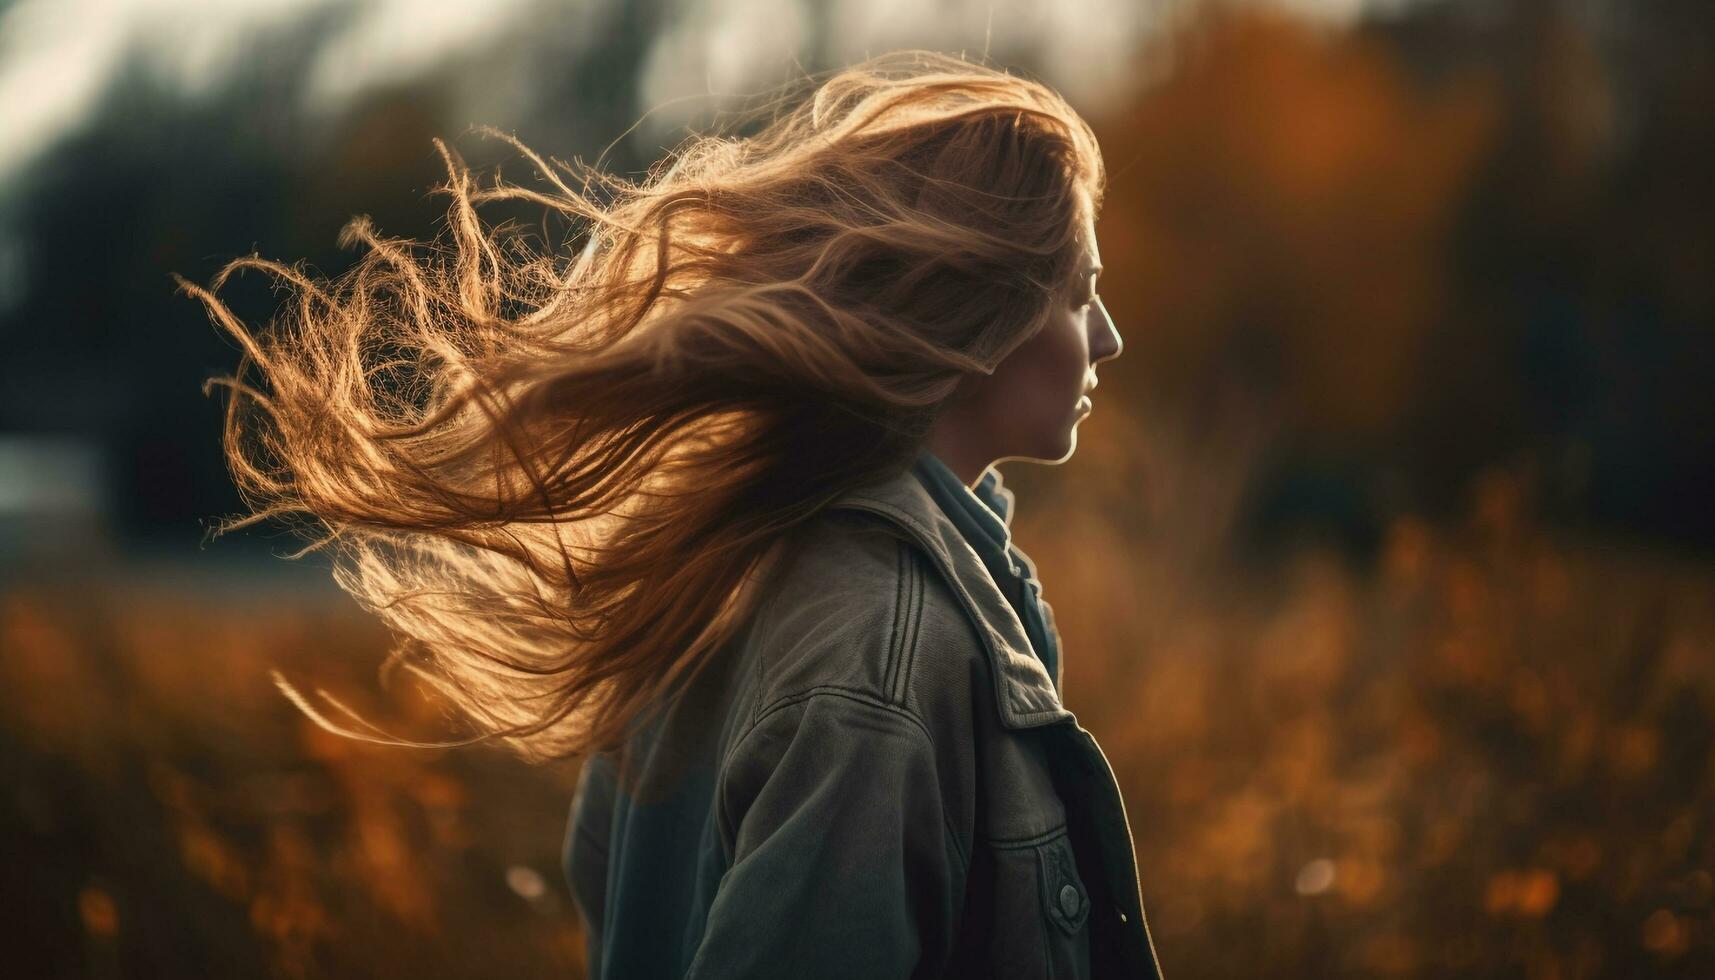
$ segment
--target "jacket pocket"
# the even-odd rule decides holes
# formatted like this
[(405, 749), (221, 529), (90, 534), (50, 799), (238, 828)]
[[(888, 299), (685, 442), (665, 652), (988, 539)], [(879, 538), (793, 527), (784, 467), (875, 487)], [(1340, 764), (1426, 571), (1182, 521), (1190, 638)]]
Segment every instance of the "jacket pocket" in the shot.
[(1090, 976), (1090, 949), (1088, 921), (1092, 899), (1079, 874), (1067, 832), (1064, 828), (1044, 838), (1015, 842), (992, 842), (997, 862), (996, 905), (992, 975), (999, 978), (1073, 980)]
[(1045, 915), (1044, 930), (1050, 978), (1084, 978), (1090, 975), (1089, 935), (1086, 926), (1091, 907), (1089, 894), (1078, 873), (1069, 837), (1064, 833), (1034, 848), (1037, 861), (1040, 902)]
[(1065, 937), (1076, 937), (1082, 929), (1090, 911), (1090, 899), (1083, 883), (1077, 872), (1075, 859), (1067, 836), (1063, 834), (1036, 847), (1042, 904), (1049, 918)]

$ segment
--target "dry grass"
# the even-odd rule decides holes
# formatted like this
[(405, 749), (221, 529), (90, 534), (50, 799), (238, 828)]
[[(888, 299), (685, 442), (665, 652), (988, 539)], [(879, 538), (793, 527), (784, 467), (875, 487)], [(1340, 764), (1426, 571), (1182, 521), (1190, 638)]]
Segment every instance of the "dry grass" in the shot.
[[(1224, 561), (1256, 439), (1201, 438), (1193, 452), (1110, 412), (1085, 428), (1115, 427), (1104, 444), (1154, 446), (1140, 464), (1093, 448), (1065, 472), (1021, 477), (1019, 538), (1039, 564), (1068, 649), (1067, 700), (1116, 763), (1135, 830), (1152, 927), (1169, 976), (1698, 976), (1714, 953), (1715, 781), (1715, 593), (1707, 567), (1548, 535), (1528, 520), (1528, 485), (1500, 470), (1476, 484), (1467, 520), (1449, 527), (1400, 518), (1372, 571), (1309, 549), (1273, 568)], [(341, 598), (189, 589), (127, 576), (18, 586), (0, 597), (0, 687), (9, 945), (29, 976), (577, 976), (582, 948), (556, 863), (571, 767), (529, 768), (490, 751), (428, 752), (369, 747), (328, 736), (298, 716), (269, 683), (271, 665), (342, 691), (363, 690), (387, 638)], [(436, 714), (427, 702), (399, 691), (395, 724), (427, 731)]]

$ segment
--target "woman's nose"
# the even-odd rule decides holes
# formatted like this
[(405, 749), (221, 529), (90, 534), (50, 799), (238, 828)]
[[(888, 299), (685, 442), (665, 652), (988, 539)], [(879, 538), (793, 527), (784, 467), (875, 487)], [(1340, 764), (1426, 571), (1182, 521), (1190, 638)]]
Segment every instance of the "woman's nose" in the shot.
[(1116, 357), (1123, 351), (1123, 341), (1112, 319), (1099, 296), (1094, 299), (1091, 318), (1094, 332), (1091, 342), (1091, 355), (1092, 363), (1099, 363)]

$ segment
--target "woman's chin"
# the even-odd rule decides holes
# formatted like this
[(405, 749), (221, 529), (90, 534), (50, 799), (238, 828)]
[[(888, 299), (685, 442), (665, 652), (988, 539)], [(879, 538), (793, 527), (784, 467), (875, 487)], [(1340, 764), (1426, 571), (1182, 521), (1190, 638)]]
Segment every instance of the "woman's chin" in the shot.
[(1078, 441), (1076, 427), (1069, 432), (1065, 449), (1059, 461), (1063, 462), (1070, 459), (1076, 450)]
[(1063, 463), (1070, 459), (1077, 449), (1077, 422), (1074, 421), (1052, 447), (1045, 447), (1045, 451), (1039, 457), (1042, 461), (1050, 463)]
[(1082, 418), (1082, 413), (1064, 423), (1058, 431), (1044, 432), (1034, 441), (1031, 449), (1012, 453), (1001, 458), (1045, 464), (1055, 464), (1067, 461), (1075, 452), (1077, 444), (1077, 425)]

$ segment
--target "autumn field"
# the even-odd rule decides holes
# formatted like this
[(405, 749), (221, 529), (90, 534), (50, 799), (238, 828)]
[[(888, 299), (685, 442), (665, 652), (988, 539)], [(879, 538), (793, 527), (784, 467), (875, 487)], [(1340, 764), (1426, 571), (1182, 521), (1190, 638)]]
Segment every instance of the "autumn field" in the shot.
[[(1037, 4), (1053, 23), (949, 3), (905, 36), (856, 30), (874, 4), (809, 2), (803, 49), (740, 51), (757, 4), (618, 3), (604, 24), (514, 14), (513, 35), (457, 57), (420, 51), (420, 74), (357, 82), (324, 116), (297, 108), (331, 72), (360, 67), (345, 41), (376, 10), (421, 21), (430, 5), (326, 3), (294, 25), (229, 22), (230, 36), (159, 29), (171, 7), (193, 24), (274, 5), (122, 3), (136, 47), (88, 43), (87, 10), (65, 0), (0, 0), (0, 107), (35, 106), (40, 64), (73, 79), (78, 57), (114, 54), (87, 112), (37, 136), (39, 156), (0, 159), (0, 769), (0, 978), (518, 978), (583, 976), (583, 939), (558, 865), (578, 760), (531, 766), (490, 747), (399, 750), (330, 736), (281, 696), (274, 673), (341, 699), (393, 732), (431, 739), (456, 732), (435, 700), (377, 671), (393, 639), (309, 557), (281, 574), (298, 542), (272, 525), (240, 543), (201, 534), (240, 507), (220, 446), (221, 405), (205, 384), (241, 357), (170, 276), (206, 283), (246, 249), (335, 274), (355, 257), (335, 245), (347, 219), (368, 214), (385, 234), (427, 239), (443, 219), (435, 138), (453, 139), (480, 169), (503, 160), (464, 133), (473, 120), (514, 132), (544, 151), (640, 174), (673, 140), (626, 127), (707, 81), (691, 56), (706, 48), (729, 66), (846, 61), (847, 48), (958, 44), (1081, 86), (1109, 174), (1100, 220), (1103, 301), (1124, 338), (1065, 466), (1002, 465), (1018, 500), (1013, 535), (1036, 562), (1065, 644), (1064, 699), (1114, 763), (1135, 837), (1145, 907), (1167, 978), (1715, 978), (1715, 275), (1714, 19), (1701, 3), (1529, 2), (1185, 3), (1183, 25), (1130, 26), (1135, 53), (1096, 50), (1126, 4)], [(228, 298), (259, 326), (278, 302), (266, 283), (232, 281)]]
[[(1019, 538), (1037, 561), (1067, 643), (1066, 700), (1115, 762), (1135, 830), (1147, 910), (1169, 976), (1704, 977), (1715, 949), (1715, 753), (1715, 588), (1708, 568), (1664, 555), (1549, 534), (1531, 523), (1529, 474), (1497, 468), (1474, 483), (1461, 521), (1397, 520), (1371, 566), (1307, 544), (1266, 563), (1213, 561), (1244, 477), (1233, 443), (1177, 453), (1158, 437), (1141, 476), (1125, 456), (1092, 450), (1087, 463), (1019, 475)], [(270, 670), (325, 687), (412, 732), (433, 732), (439, 716), (428, 700), (374, 682), (387, 636), (338, 593), (238, 588), (216, 576), (173, 579), (116, 566), (105, 573), (14, 579), (0, 602), (0, 752), (7, 790), (0, 820), (9, 856), (4, 898), (14, 976), (579, 976), (581, 941), (558, 867), (558, 845), (576, 763), (530, 767), (488, 749), (406, 750), (365, 745), (323, 733), (278, 694)], [(1118, 415), (1102, 422), (1111, 436), (1151, 437)], [(1137, 494), (1128, 509), (1106, 495)]]

